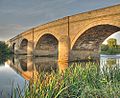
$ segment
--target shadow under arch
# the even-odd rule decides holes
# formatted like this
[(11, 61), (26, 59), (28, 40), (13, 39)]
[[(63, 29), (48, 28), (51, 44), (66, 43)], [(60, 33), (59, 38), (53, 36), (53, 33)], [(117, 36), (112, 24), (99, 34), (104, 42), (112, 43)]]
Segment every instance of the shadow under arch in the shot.
[(28, 41), (27, 39), (23, 39), (20, 44), (20, 50), (24, 53), (22, 54), (27, 54)]
[(21, 68), (23, 71), (27, 71), (28, 70), (27, 67), (27, 61), (21, 60), (20, 61), (19, 59)]
[(95, 57), (93, 58), (99, 57), (99, 48), (103, 41), (108, 37), (114, 33), (118, 31), (120, 31), (120, 27), (115, 26), (107, 24), (102, 24), (104, 25), (98, 25), (90, 28), (80, 35), (79, 37), (74, 44), (71, 50), (71, 57), (72, 57), (71, 59), (79, 60), (80, 59), (85, 59), (89, 57), (89, 56), (91, 57)]
[(13, 43), (12, 47), (12, 51), (14, 54), (15, 50), (15, 47), (16, 43)]
[(41, 36), (36, 44), (34, 52), (34, 55), (39, 56), (41, 56), (46, 57), (44, 56), (52, 57), (56, 57), (57, 59), (58, 55), (58, 39), (53, 35), (48, 33), (46, 34), (45, 34)]
[(40, 57), (39, 59), (38, 57), (39, 61), (38, 61), (36, 57), (35, 67), (36, 69), (39, 74), (43, 72), (46, 73), (46, 72), (49, 73), (51, 73), (54, 69), (55, 73), (58, 69), (58, 67), (57, 62), (53, 61), (49, 59), (49, 62), (48, 60), (46, 61), (40, 60)]

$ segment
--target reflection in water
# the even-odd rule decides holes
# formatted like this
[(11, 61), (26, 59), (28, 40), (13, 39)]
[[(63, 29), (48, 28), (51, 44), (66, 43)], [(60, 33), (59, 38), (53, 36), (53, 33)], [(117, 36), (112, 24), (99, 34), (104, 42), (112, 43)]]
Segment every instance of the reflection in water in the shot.
[[(38, 75), (42, 73), (43, 72), (49, 73), (54, 70), (56, 72), (59, 70), (57, 69), (61, 70), (65, 69), (69, 66), (64, 66), (65, 62), (62, 64), (62, 62), (56, 62), (58, 61), (54, 58), (44, 57), (36, 57), (36, 58), (29, 56), (25, 56), (26, 55), (22, 56), (18, 56), (20, 57), (15, 56), (6, 62), (10, 69), (11, 67), (12, 71), (13, 69), (15, 74), (15, 72), (19, 73), (17, 74), (17, 78), (21, 78), (19, 77), (21, 76), (31, 84), (31, 81), (34, 82), (38, 80)], [(113, 67), (117, 65), (120, 66), (120, 57), (116, 56), (112, 57), (106, 56), (100, 56), (100, 69), (103, 69), (103, 67)], [(98, 64), (99, 63), (99, 59), (98, 61), (93, 61), (89, 60), (87, 61), (71, 62), (68, 64), (71, 65), (71, 64), (75, 66), (76, 65), (80, 65), (84, 66), (89, 62), (93, 62)], [(2, 89), (1, 87), (5, 88), (6, 86), (6, 84), (1, 84), (2, 82), (0, 84), (0, 89)], [(19, 82), (19, 86), (23, 85), (24, 82)], [(10, 76), (10, 78), (12, 79), (11, 77), (15, 77), (14, 76)], [(61, 64), (59, 67), (58, 64), (61, 63)], [(10, 91), (12, 87), (10, 87), (9, 90)], [(4, 81), (3, 83), (5, 83)]]
[(27, 71), (27, 63), (24, 61), (20, 60), (20, 65), (23, 71)]
[[(14, 87), (16, 88), (18, 85), (19, 83), (20, 89), (23, 89), (25, 84), (25, 82), (24, 78), (20, 76), (20, 75), (16, 73), (16, 70), (15, 70), (11, 67), (10, 66), (11, 61), (9, 59), (5, 64), (4, 66), (0, 66), (0, 98), (11, 98), (12, 90), (13, 86)], [(27, 83), (29, 82), (27, 81), (26, 81)], [(22, 93), (24, 93), (23, 91)]]
[(34, 58), (34, 61), (33, 59), (35, 67), (38, 72), (39, 73), (44, 72), (48, 72), (49, 73), (54, 70), (55, 71), (57, 71), (58, 67), (57, 64), (57, 60), (55, 60), (55, 58), (41, 57), (36, 57), (38, 58)]
[[(26, 57), (28, 56), (20, 56), (18, 57), (14, 57), (12, 60), (10, 64), (10, 66), (14, 69), (23, 77), (27, 80), (29, 80), (33, 78), (35, 78), (35, 76), (43, 72), (45, 73), (45, 72), (49, 73), (54, 70), (55, 72), (59, 70), (58, 69), (60, 70), (66, 68), (66, 66), (61, 66), (65, 64), (62, 64), (58, 66), (57, 60), (55, 58), (43, 57), (38, 57), (34, 58), (31, 56)], [(120, 65), (120, 59), (119, 57), (115, 58), (115, 55), (113, 59), (113, 57), (105, 56), (100, 56), (100, 69), (103, 69), (103, 67), (111, 67), (116, 65)], [(98, 59), (98, 61), (94, 60), (96, 61), (92, 60), (93, 61), (89, 60), (85, 60), (87, 61), (71, 62), (70, 61), (69, 65), (80, 65), (84, 66), (87, 64), (85, 63), (92, 62), (97, 63), (98, 65), (99, 61)], [(15, 62), (12, 62), (13, 61)]]
[(3, 66), (6, 61), (10, 58), (10, 55), (1, 56), (0, 54), (0, 66)]
[(116, 59), (110, 58), (109, 57), (106, 61), (107, 64), (105, 65), (109, 67), (116, 66)]
[(27, 80), (30, 80), (34, 78), (35, 80), (36, 75), (40, 74), (41, 72), (45, 72), (43, 73), (47, 72), (49, 73), (54, 70), (55, 71), (57, 71), (58, 67), (57, 64), (57, 60), (54, 59), (56, 58), (42, 57), (38, 57), (34, 58), (31, 56), (18, 56), (20, 57), (15, 57), (8, 61), (11, 63), (9, 65), (18, 73)]
[(115, 68), (116, 66), (120, 67), (120, 56), (118, 56), (112, 55), (114, 56), (106, 55), (101, 55), (100, 58), (100, 68), (102, 71), (105, 67), (105, 69), (108, 68)]
[[(9, 65), (19, 74), (24, 78), (27, 80), (30, 80), (32, 77), (32, 72), (33, 74), (32, 70), (29, 70), (29, 62), (28, 64), (27, 61), (28, 60), (25, 56), (25, 58), (19, 57), (20, 58), (16, 57), (15, 57), (13, 58), (11, 59), (13, 60), (8, 60), (7, 64), (9, 61)], [(34, 65), (32, 64), (30, 66), (31, 67)], [(12, 62), (13, 61), (15, 62)]]
[(51, 62), (39, 62), (35, 63), (36, 70), (40, 73), (43, 72), (49, 72), (49, 73), (54, 70), (55, 72), (57, 69), (57, 63), (55, 62), (53, 62), (49, 61)]
[[(49, 73), (54, 70), (55, 72), (62, 69), (66, 69), (66, 66), (61, 66), (65, 64), (64, 63), (58, 66), (59, 62), (56, 62), (58, 61), (54, 58), (44, 57), (38, 57), (34, 58), (31, 56), (26, 57), (28, 56), (18, 56), (20, 57), (15, 57), (10, 61), (10, 63), (11, 61), (10, 66), (14, 69), (23, 77), (27, 80), (30, 80), (34, 78), (35, 80), (35, 77), (38, 77), (36, 76), (43, 72), (45, 73), (45, 72)], [(80, 65), (85, 66), (86, 64), (86, 63), (90, 62), (99, 64), (100, 62), (100, 69), (102, 69), (104, 67), (111, 67), (117, 65), (119, 65), (120, 63), (120, 58), (116, 57), (118, 58), (113, 57), (115, 58), (112, 58), (108, 56), (100, 56), (100, 60), (88, 60), (76, 62), (70, 62), (69, 65)]]

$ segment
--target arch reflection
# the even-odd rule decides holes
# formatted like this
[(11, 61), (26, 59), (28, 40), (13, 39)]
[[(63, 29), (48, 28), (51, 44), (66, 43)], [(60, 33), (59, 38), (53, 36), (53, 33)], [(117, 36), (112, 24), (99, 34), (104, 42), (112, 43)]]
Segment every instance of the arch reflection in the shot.
[(8, 61), (7, 63), (19, 74), (25, 79), (28, 80), (32, 80), (30, 79), (34, 80), (32, 79), (36, 80), (38, 75), (43, 72), (46, 73), (44, 72), (49, 73), (53, 71), (53, 70), (56, 71), (58, 70), (57, 62), (58, 61), (53, 58), (45, 57), (37, 57), (33, 58), (32, 56), (19, 55), (19, 57), (15, 56)]
[(103, 72), (104, 69), (110, 69), (108, 68), (112, 69), (110, 68), (120, 67), (120, 55), (101, 55), (100, 58), (100, 68)]
[(25, 57), (19, 56), (20, 57), (15, 56), (7, 62), (10, 66), (11, 68), (12, 66), (12, 70), (13, 69), (19, 74), (26, 80), (30, 80), (32, 78), (33, 74), (32, 70), (35, 70), (30, 68), (34, 68), (31, 66), (33, 66), (33, 62), (31, 60), (31, 64), (26, 62), (30, 59), (32, 60), (31, 56), (30, 58), (28, 58), (24, 56)]

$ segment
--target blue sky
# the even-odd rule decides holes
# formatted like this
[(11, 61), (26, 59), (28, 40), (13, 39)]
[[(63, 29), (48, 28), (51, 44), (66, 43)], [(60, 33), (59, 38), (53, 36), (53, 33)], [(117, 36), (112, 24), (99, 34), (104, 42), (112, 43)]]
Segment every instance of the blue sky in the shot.
[(66, 16), (75, 14), (88, 11), (91, 10), (97, 9), (113, 5), (120, 4), (120, 0), (0, 0), (0, 40), (6, 40), (32, 27), (33, 27), (46, 23), (50, 21), (52, 21), (56, 19), (61, 18)]

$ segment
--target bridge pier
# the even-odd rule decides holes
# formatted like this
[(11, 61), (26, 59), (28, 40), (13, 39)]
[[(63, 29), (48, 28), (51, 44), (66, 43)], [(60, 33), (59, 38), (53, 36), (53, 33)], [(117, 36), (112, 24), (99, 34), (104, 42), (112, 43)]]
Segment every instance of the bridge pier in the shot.
[(68, 68), (69, 55), (70, 49), (70, 41), (68, 36), (63, 36), (65, 37), (61, 37), (59, 41), (58, 52), (58, 63), (60, 74), (62, 72), (67, 68)]
[(18, 54), (19, 48), (18, 44), (17, 44), (13, 51), (15, 53), (13, 54)]
[(32, 41), (29, 41), (28, 43), (27, 50), (27, 54), (28, 56), (32, 56), (33, 54), (33, 45)]
[(28, 57), (27, 55), (27, 70), (30, 71), (34, 70), (33, 67), (34, 63), (33, 65), (33, 61), (32, 56), (30, 56)]

